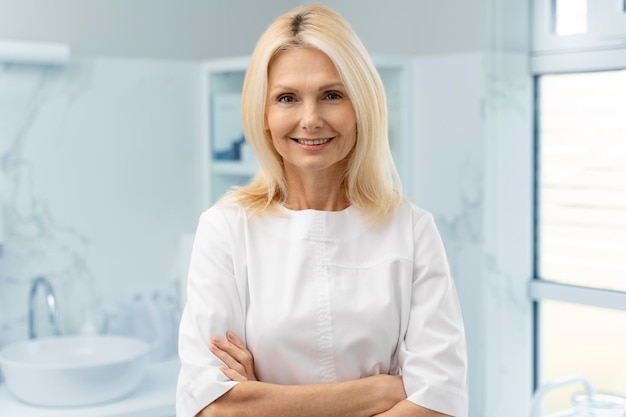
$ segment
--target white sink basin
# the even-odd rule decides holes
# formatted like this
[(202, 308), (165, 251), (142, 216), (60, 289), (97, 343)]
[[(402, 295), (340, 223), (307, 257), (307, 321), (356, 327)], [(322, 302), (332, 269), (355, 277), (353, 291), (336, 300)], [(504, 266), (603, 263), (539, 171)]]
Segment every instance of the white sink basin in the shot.
[(0, 364), (8, 390), (16, 397), (26, 403), (35, 405), (63, 407), (89, 405), (113, 401), (131, 393), (141, 382), (145, 374), (149, 345), (143, 340), (125, 337), (96, 335), (98, 336), (68, 336), (53, 338), (45, 338), (12, 344), (0, 351)]

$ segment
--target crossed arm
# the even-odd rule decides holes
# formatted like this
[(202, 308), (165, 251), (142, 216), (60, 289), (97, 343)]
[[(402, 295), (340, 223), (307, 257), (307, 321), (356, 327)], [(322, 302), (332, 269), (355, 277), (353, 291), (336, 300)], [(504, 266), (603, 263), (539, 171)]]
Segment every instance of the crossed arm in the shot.
[(224, 364), (220, 370), (231, 380), (241, 382), (232, 389), (199, 412), (196, 417), (248, 417), (277, 417), (319, 417), (445, 417), (445, 415), (407, 401), (401, 376), (379, 375), (356, 380), (327, 384), (288, 386), (265, 383), (258, 381), (254, 372), (254, 359), (241, 340), (232, 332), (227, 332), (226, 339), (214, 336), (210, 349)]

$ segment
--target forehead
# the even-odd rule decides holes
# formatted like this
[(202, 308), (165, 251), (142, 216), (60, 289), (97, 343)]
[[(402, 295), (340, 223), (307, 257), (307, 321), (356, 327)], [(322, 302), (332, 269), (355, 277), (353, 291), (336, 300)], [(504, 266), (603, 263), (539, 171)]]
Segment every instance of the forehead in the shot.
[(294, 79), (314, 75), (340, 80), (340, 76), (334, 64), (331, 60), (325, 53), (313, 48), (291, 48), (280, 52), (270, 63), (268, 69), (268, 80), (270, 84), (287, 79)]

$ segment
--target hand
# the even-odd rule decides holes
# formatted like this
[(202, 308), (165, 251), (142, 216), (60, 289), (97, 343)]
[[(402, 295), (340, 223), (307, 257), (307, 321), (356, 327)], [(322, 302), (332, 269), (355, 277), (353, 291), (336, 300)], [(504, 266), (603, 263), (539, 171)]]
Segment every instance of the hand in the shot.
[(402, 377), (402, 376), (382, 374), (370, 378), (376, 383), (377, 394), (381, 395), (381, 400), (386, 402), (387, 408), (391, 408), (407, 398)]
[(210, 348), (211, 352), (217, 356), (224, 364), (220, 369), (227, 377), (233, 381), (241, 382), (246, 381), (257, 381), (254, 369), (254, 360), (252, 355), (235, 333), (229, 330), (226, 334), (226, 339), (218, 337), (213, 337)]
[(441, 417), (453, 417), (446, 414), (443, 414), (427, 408), (418, 405), (406, 400), (400, 402), (393, 407), (389, 410), (380, 414), (375, 415), (372, 417)]

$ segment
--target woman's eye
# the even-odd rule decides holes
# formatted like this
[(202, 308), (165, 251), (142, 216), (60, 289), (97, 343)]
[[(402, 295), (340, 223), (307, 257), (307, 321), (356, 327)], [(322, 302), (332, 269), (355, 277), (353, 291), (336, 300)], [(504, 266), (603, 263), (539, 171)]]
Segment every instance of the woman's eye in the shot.
[(277, 101), (281, 103), (291, 103), (295, 100), (294, 99), (292, 96), (288, 95), (283, 95), (278, 97)]
[(330, 100), (337, 100), (342, 98), (342, 96), (340, 93), (334, 92), (330, 92), (326, 94), (326, 98)]

